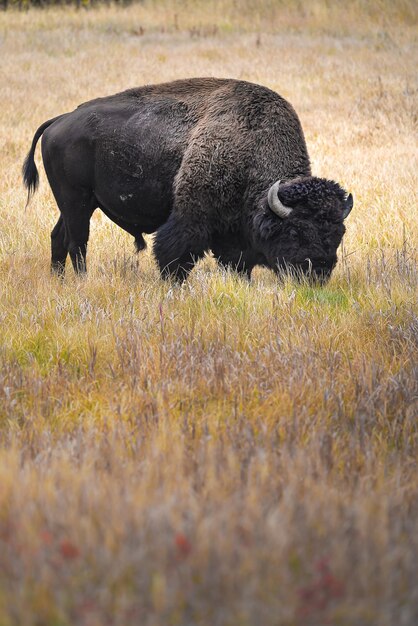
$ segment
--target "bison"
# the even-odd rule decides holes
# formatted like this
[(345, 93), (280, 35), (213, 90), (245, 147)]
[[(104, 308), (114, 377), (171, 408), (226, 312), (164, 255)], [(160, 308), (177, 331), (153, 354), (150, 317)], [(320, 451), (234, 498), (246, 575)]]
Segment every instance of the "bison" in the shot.
[(300, 121), (292, 106), (278, 94), (263, 86), (235, 79), (196, 78), (131, 89), (82, 104), (76, 109), (45, 122), (37, 130), (23, 167), (24, 183), (28, 189), (28, 202), (38, 185), (38, 174), (34, 159), (36, 144), (42, 134), (42, 154), (46, 173), (61, 214), (51, 234), (53, 272), (63, 275), (68, 252), (76, 272), (85, 273), (90, 218), (95, 209), (100, 208), (108, 217), (134, 237), (138, 252), (146, 246), (142, 233), (155, 233), (154, 254), (162, 276), (184, 280), (197, 260), (210, 250), (222, 266), (232, 268), (248, 276), (256, 265), (266, 266), (278, 272), (289, 268), (319, 281), (328, 279), (337, 261), (337, 250), (345, 231), (344, 221), (353, 206), (353, 199), (336, 182), (312, 176), (309, 157)]

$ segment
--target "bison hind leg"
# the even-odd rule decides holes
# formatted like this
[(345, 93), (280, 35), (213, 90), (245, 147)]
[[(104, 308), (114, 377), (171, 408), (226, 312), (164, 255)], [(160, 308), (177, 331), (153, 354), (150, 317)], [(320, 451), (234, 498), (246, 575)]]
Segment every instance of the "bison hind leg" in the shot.
[(94, 197), (89, 190), (70, 186), (69, 184), (59, 186), (54, 178), (49, 176), (51, 187), (62, 215), (51, 234), (52, 270), (62, 276), (67, 252), (70, 256), (74, 270), (78, 274), (86, 274), (86, 257), (89, 232), (90, 218), (96, 206)]
[(65, 237), (65, 224), (61, 215), (51, 233), (51, 273), (56, 276), (63, 277), (65, 272), (65, 265), (68, 252)]

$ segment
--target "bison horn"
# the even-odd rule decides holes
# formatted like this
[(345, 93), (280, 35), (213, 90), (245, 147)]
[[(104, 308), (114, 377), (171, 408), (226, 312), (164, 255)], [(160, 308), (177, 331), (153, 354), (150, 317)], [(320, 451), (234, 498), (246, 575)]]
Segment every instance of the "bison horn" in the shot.
[(281, 181), (276, 181), (270, 188), (268, 192), (268, 204), (271, 210), (278, 216), (283, 219), (287, 218), (291, 213), (292, 209), (283, 205), (279, 199), (278, 195), (278, 191)]
[(351, 211), (353, 207), (353, 197), (351, 193), (350, 193), (347, 198), (345, 202), (345, 204), (343, 212), (343, 219), (347, 219), (346, 218), (349, 214)]

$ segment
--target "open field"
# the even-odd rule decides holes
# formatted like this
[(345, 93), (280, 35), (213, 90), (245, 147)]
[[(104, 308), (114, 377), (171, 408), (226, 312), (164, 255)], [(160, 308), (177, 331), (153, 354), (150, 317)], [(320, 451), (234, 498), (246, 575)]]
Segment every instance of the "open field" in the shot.
[[(250, 2), (227, 3), (135, 5), (124, 10), (111, 7), (91, 11), (55, 10), (0, 13), (0, 509), (0, 626), (367, 626), (415, 626), (418, 622), (418, 390), (417, 49), (415, 3), (373, 3), (375, 10), (361, 13), (362, 2), (329, 5), (321, 0), (310, 5), (267, 2), (252, 13)], [(150, 249), (135, 256), (132, 239), (98, 212), (93, 216), (86, 279), (78, 281), (69, 267), (63, 283), (49, 276), (49, 234), (58, 214), (36, 150), (41, 187), (27, 209), (19, 171), (37, 126), (88, 99), (138, 85), (183, 77), (209, 75), (241, 78), (270, 86), (290, 101), (301, 118), (315, 175), (334, 178), (355, 196), (339, 263), (329, 284), (321, 289), (287, 282), (282, 286), (268, 270), (256, 268), (251, 283), (219, 269), (210, 257), (199, 263), (184, 286), (174, 287), (161, 281)]]

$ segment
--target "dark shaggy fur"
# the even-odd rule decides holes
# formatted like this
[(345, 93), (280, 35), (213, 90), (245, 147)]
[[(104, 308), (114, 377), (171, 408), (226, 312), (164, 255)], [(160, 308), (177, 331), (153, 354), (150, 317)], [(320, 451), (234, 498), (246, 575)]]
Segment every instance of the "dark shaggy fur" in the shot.
[[(53, 271), (63, 274), (68, 252), (76, 271), (85, 271), (90, 216), (99, 207), (107, 216), (133, 236), (138, 250), (145, 248), (143, 233), (156, 232), (154, 253), (163, 276), (183, 279), (206, 250), (212, 250), (220, 264), (250, 275), (255, 264), (265, 265), (275, 270), (290, 266), (323, 278), (329, 275), (336, 261), (336, 251), (344, 232), (343, 219), (347, 194), (334, 182), (311, 177), (309, 158), (300, 122), (292, 106), (272, 90), (243, 81), (203, 78), (142, 87), (82, 104), (76, 110), (44, 123), (37, 131), (23, 168), (24, 180), (30, 196), (37, 188), (38, 175), (34, 160), (36, 143), (43, 132), (42, 151), (46, 172), (61, 214), (51, 235)], [(294, 209), (289, 217), (283, 220), (271, 211), (267, 202), (268, 190), (277, 179), (283, 181), (278, 193), (282, 203)]]

